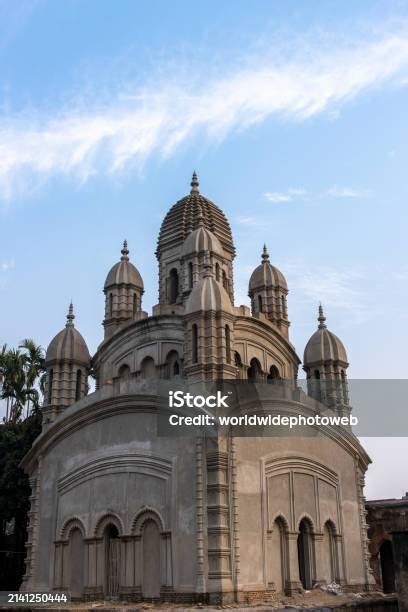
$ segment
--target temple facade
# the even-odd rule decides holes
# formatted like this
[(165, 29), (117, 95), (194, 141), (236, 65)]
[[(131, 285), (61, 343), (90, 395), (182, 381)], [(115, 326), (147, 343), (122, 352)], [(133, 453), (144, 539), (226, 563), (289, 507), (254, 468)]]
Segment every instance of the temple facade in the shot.
[[(287, 279), (271, 262), (265, 246), (249, 281), (250, 306), (234, 304), (233, 263), (236, 252), (228, 220), (219, 207), (200, 193), (198, 179), (194, 172), (190, 193), (171, 207), (161, 226), (157, 247), (159, 301), (150, 314), (143, 310), (144, 281), (130, 258), (126, 240), (119, 260), (109, 272), (105, 282), (104, 338), (93, 357), (76, 326), (72, 304), (69, 309), (66, 324), (50, 343), (46, 355), (47, 378), (42, 432), (23, 461), (32, 489), (24, 590), (68, 590), (74, 598), (117, 598), (140, 600), (224, 602), (266, 601), (280, 592), (291, 594), (335, 581), (350, 591), (370, 590), (374, 582), (369, 565), (363, 487), (369, 457), (349, 429), (341, 437), (326, 427), (316, 436), (217, 436), (166, 437), (157, 435), (157, 386), (160, 381), (239, 381), (257, 386), (260, 410), (271, 410), (268, 388), (284, 388), (279, 404), (288, 413), (325, 409), (343, 415), (351, 412), (347, 388), (347, 356), (343, 344), (327, 327), (323, 309), (319, 308), (318, 325), (304, 350), (303, 365), (291, 343)], [(307, 394), (298, 387), (298, 370), (302, 364), (308, 381)], [(88, 375), (96, 379), (95, 391), (88, 394)]]

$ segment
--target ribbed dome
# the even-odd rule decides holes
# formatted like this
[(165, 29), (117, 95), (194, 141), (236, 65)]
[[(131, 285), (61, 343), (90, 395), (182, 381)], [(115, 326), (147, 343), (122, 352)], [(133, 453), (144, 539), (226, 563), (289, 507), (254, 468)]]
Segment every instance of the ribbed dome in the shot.
[(184, 242), (182, 252), (182, 256), (187, 256), (196, 253), (206, 252), (215, 253), (221, 256), (223, 255), (223, 250), (220, 242), (214, 234), (204, 226), (202, 218), (201, 216), (199, 219), (199, 227), (188, 235)]
[(183, 243), (187, 236), (193, 228), (197, 228), (197, 221), (201, 212), (204, 227), (211, 231), (219, 240), (223, 248), (234, 257), (235, 251), (229, 222), (220, 208), (210, 200), (200, 194), (198, 189), (199, 183), (196, 175), (194, 172), (191, 184), (191, 190), (190, 194), (186, 196), (173, 205), (163, 220), (160, 231), (156, 253), (158, 257), (164, 249)]
[(253, 293), (255, 290), (270, 286), (282, 288), (286, 291), (288, 290), (286, 279), (282, 273), (274, 266), (270, 262), (268, 253), (265, 245), (264, 247), (262, 257), (262, 262), (253, 272), (250, 278), (249, 285), (249, 294)]
[(320, 305), (318, 318), (319, 324), (318, 330), (312, 335), (307, 344), (304, 353), (304, 363), (305, 367), (328, 361), (341, 362), (347, 366), (348, 362), (346, 351), (344, 346), (340, 339), (335, 334), (328, 330), (326, 325), (322, 307)]
[(143, 280), (138, 270), (129, 260), (129, 252), (127, 246), (127, 241), (125, 240), (121, 253), (122, 253), (121, 260), (112, 267), (108, 274), (104, 286), (104, 290), (114, 285), (119, 285), (124, 284), (129, 285), (133, 285), (143, 290)]
[(82, 365), (89, 367), (91, 358), (85, 341), (81, 334), (75, 328), (73, 322), (74, 317), (72, 303), (68, 311), (66, 327), (55, 336), (49, 345), (46, 354), (46, 365), (51, 365), (55, 362), (72, 362), (78, 365)]
[(206, 269), (204, 275), (192, 290), (187, 300), (185, 309), (186, 313), (191, 313), (201, 311), (221, 311), (233, 314), (233, 309), (230, 297), (220, 282), (217, 282), (213, 276), (211, 265), (208, 260), (205, 266)]

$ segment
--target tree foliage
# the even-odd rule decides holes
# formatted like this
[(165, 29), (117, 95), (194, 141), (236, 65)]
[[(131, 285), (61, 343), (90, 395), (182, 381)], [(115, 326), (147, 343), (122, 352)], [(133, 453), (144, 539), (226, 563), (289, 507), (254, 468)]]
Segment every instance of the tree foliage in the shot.
[(32, 446), (34, 440), (41, 433), (41, 418), (40, 401), (42, 392), (41, 378), (44, 374), (44, 351), (30, 339), (25, 339), (18, 349), (8, 349), (5, 345), (0, 352), (0, 370), (1, 398), (6, 401), (7, 407), (6, 417), (0, 427), (0, 590), (19, 588), (24, 571), (26, 530), (30, 491), (28, 478), (19, 466), (22, 459)]
[(26, 416), (39, 406), (40, 398), (43, 391), (45, 370), (43, 349), (31, 339), (24, 339), (17, 349), (9, 348), (4, 344), (0, 352), (0, 371), (1, 397), (6, 403), (6, 412), (5, 421), (17, 422)]

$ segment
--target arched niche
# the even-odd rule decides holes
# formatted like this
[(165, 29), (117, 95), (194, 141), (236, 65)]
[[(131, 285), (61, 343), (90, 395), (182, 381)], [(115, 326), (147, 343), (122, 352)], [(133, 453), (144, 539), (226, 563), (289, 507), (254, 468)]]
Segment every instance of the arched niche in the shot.
[(141, 363), (140, 369), (141, 377), (147, 379), (157, 378), (156, 377), (156, 371), (155, 364), (153, 358), (148, 356), (143, 359)]
[(167, 354), (165, 364), (165, 375), (167, 379), (170, 379), (181, 374), (180, 362), (179, 353), (174, 349)]
[(252, 358), (250, 362), (250, 365), (247, 371), (248, 381), (253, 382), (261, 382), (263, 379), (263, 374), (260, 362), (256, 358)]
[(299, 577), (303, 587), (306, 591), (312, 589), (314, 577), (314, 544), (312, 535), (314, 530), (313, 525), (309, 518), (304, 517), (299, 524), (297, 543), (299, 572)]
[(279, 515), (274, 520), (269, 536), (269, 554), (268, 559), (270, 576), (270, 580), (277, 592), (285, 592), (288, 578), (289, 548), (288, 550), (288, 524), (285, 518)]

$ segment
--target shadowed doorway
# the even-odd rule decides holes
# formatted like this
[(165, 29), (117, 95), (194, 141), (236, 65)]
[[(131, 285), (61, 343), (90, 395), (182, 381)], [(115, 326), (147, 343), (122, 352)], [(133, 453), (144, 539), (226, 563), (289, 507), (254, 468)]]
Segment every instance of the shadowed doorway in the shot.
[(144, 525), (142, 534), (143, 552), (143, 597), (148, 598), (158, 598), (160, 595), (161, 579), (160, 554), (160, 534), (158, 526), (154, 520), (147, 520)]
[(109, 597), (117, 597), (119, 593), (119, 579), (120, 557), (120, 542), (118, 530), (114, 525), (108, 524), (104, 530), (105, 550), (105, 595)]
[(312, 587), (312, 548), (311, 527), (309, 522), (304, 518), (299, 525), (299, 533), (297, 541), (299, 570), (299, 575), (302, 585), (305, 590), (310, 590)]
[(380, 557), (382, 580), (383, 589), (384, 593), (390, 593), (395, 592), (395, 574), (392, 544), (391, 540), (385, 540), (382, 544), (380, 548)]

